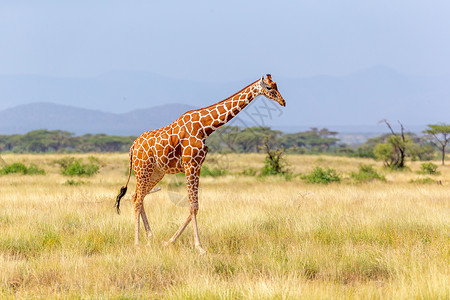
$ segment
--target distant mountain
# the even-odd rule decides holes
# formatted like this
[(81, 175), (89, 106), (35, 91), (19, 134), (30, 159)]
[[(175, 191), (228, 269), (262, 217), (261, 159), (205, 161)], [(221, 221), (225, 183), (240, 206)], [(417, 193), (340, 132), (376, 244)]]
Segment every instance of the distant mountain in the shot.
[(279, 87), (281, 91), (286, 84), (288, 88), (285, 97), (287, 101), (286, 114), (291, 107), (291, 102), (299, 118), (305, 120), (307, 124), (316, 125), (324, 124), (333, 125), (375, 125), (380, 119), (387, 119), (394, 123), (399, 120), (405, 125), (413, 126), (439, 122), (449, 122), (450, 101), (450, 80), (443, 78), (412, 76), (402, 74), (381, 66), (360, 71), (356, 73), (340, 77), (322, 76), (297, 80), (280, 81)]
[[(286, 108), (268, 112), (267, 101), (258, 99), (238, 116), (242, 119), (234, 120), (235, 125), (244, 125), (236, 121), (246, 119), (253, 119), (253, 125), (264, 125), (280, 128), (295, 128), (349, 126), (364, 128), (375, 126), (380, 119), (387, 119), (394, 123), (399, 120), (407, 127), (440, 122), (449, 122), (450, 101), (450, 78), (414, 76), (404, 74), (383, 66), (376, 66), (344, 76), (319, 76), (304, 78), (283, 78), (282, 74), (272, 74), (287, 104)], [(108, 122), (119, 115), (123, 118), (132, 118), (131, 114), (139, 114), (139, 120), (145, 120), (145, 124), (140, 128), (149, 128), (148, 124), (161, 124), (161, 116), (171, 111), (180, 112), (176, 110), (181, 105), (171, 105), (175, 103), (182, 103), (186, 106), (201, 107), (215, 103), (235, 93), (264, 74), (255, 74), (255, 78), (243, 79), (238, 81), (223, 83), (200, 82), (169, 78), (146, 72), (114, 71), (95, 78), (59, 78), (31, 75), (0, 75), (0, 109), (12, 108), (24, 104), (48, 102), (68, 106), (76, 106), (95, 111), (79, 111), (73, 119), (73, 131), (83, 131), (90, 126), (104, 130), (109, 129), (119, 132), (130, 132), (131, 125), (120, 121)], [(19, 113), (6, 128), (4, 110), (0, 116), (3, 130), (18, 130), (34, 120), (34, 127), (44, 121), (35, 119), (23, 119)], [(137, 110), (143, 107), (154, 107), (159, 105), (168, 109), (162, 109), (155, 115), (144, 117), (146, 111)], [(41, 104), (27, 109), (38, 111), (46, 106)], [(164, 119), (166, 123), (173, 119), (168, 116)], [(58, 126), (56, 121), (51, 126)]]
[(141, 108), (145, 108), (160, 105), (178, 103), (183, 103), (187, 105), (201, 106), (202, 100), (206, 105), (215, 100), (218, 91), (223, 90), (223, 85), (168, 78), (151, 73), (143, 72), (113, 71), (94, 78), (74, 78), (54, 77), (35, 75), (0, 75), (0, 110), (24, 104), (47, 102), (64, 105), (74, 105), (84, 108), (116, 113), (122, 113)]
[(195, 109), (195, 107), (179, 104), (169, 104), (146, 109), (132, 111), (128, 113), (121, 114), (109, 113), (70, 106), (61, 105), (49, 103), (31, 103), (0, 111), (0, 134), (14, 134), (18, 133), (22, 134), (36, 129), (61, 130), (72, 132), (76, 134), (95, 133), (101, 133), (119, 135), (140, 135), (142, 132), (162, 127), (168, 124), (185, 112), (189, 110)]

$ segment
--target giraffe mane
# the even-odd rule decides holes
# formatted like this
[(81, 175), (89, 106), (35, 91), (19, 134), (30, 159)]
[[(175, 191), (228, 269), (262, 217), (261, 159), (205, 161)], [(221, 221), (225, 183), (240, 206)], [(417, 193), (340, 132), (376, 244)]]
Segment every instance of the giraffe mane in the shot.
[(185, 113), (189, 113), (194, 112), (199, 110), (211, 108), (217, 105), (218, 104), (222, 103), (238, 94), (242, 91), (246, 89), (251, 86), (257, 82), (261, 80), (262, 79), (258, 79), (240, 90), (232, 95), (214, 104), (201, 108), (188, 111)]

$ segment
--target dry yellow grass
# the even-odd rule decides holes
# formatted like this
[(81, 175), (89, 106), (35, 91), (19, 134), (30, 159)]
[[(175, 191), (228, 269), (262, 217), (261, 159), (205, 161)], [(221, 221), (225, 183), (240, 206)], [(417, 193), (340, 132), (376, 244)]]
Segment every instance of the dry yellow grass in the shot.
[(209, 155), (207, 164), (229, 167), (229, 176), (201, 178), (200, 210), (198, 218), (201, 241), (209, 254), (200, 257), (193, 247), (192, 227), (188, 228), (173, 247), (163, 248), (160, 243), (171, 236), (187, 215), (188, 208), (174, 204), (173, 193), (183, 193), (185, 187), (176, 182), (181, 180), (177, 176), (166, 177), (161, 184), (163, 191), (147, 196), (145, 206), (155, 238), (148, 246), (142, 233), (140, 248), (133, 247), (133, 214), (130, 197), (134, 187), (132, 182), (122, 205), (122, 215), (117, 215), (113, 206), (118, 189), (126, 181), (127, 154), (100, 154), (74, 155), (78, 158), (97, 157), (103, 164), (100, 173), (90, 178), (73, 178), (84, 182), (78, 186), (63, 185), (69, 178), (59, 174), (59, 168), (53, 161), (67, 155), (18, 155), (8, 154), (1, 157), (7, 162), (35, 163), (46, 170), (46, 175), (23, 176), (15, 175), (0, 176), (0, 298), (7, 298), (219, 298), (231, 299), (292, 298), (372, 298), (377, 299), (450, 298), (450, 167), (440, 167), (441, 175), (429, 177), (442, 181), (443, 185), (410, 183), (411, 179), (425, 177), (416, 173), (420, 166), (418, 162), (409, 163), (411, 171), (399, 172), (383, 171), (388, 181), (353, 184), (349, 178), (349, 171), (357, 171), (359, 163), (372, 163), (380, 171), (381, 165), (370, 160), (320, 156), (288, 156), (292, 171), (305, 173), (317, 166), (329, 166), (341, 173), (344, 179), (340, 184), (320, 185), (305, 184), (298, 176), (289, 180), (279, 177), (262, 178), (236, 175), (246, 168), (262, 168), (264, 156), (255, 154)]

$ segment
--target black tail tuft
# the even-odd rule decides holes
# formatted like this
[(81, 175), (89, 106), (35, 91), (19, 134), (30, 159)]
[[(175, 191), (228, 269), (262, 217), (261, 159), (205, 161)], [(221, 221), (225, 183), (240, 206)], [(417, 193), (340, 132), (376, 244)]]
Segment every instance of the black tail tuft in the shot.
[(118, 214), (120, 214), (120, 201), (125, 194), (126, 194), (127, 190), (127, 186), (122, 186), (116, 199), (116, 203), (115, 206)]

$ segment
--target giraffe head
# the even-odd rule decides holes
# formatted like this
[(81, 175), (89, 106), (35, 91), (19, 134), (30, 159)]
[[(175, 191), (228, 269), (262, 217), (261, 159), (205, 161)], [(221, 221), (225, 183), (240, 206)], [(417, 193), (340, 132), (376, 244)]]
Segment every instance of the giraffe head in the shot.
[(261, 77), (260, 81), (261, 90), (261, 94), (268, 98), (277, 102), (282, 106), (286, 106), (285, 100), (283, 98), (279, 92), (277, 88), (277, 84), (273, 81), (270, 74), (266, 74), (267, 78)]

